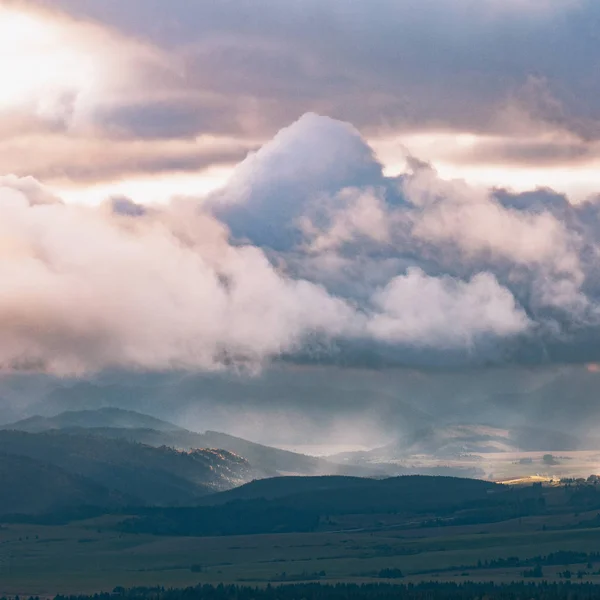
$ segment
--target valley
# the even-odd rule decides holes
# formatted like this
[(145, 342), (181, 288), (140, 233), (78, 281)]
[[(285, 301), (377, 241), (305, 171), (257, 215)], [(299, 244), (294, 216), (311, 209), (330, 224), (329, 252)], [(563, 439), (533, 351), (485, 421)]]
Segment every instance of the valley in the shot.
[[(596, 555), (600, 519), (600, 485), (592, 475), (597, 469), (600, 451), (566, 449), (545, 451), (530, 434), (525, 450), (514, 449), (519, 433), (472, 425), (433, 429), (380, 448), (319, 458), (267, 446), (218, 432), (197, 433), (141, 413), (108, 407), (95, 410), (71, 411), (49, 417), (32, 417), (0, 428), (0, 476), (4, 485), (0, 500), (0, 596), (93, 593), (119, 586), (187, 586), (206, 583), (266, 586), (315, 581), (323, 583), (529, 581), (535, 568), (537, 579), (561, 582), (569, 571), (578, 580), (600, 584), (600, 557)], [(512, 480), (511, 486), (495, 482)]]

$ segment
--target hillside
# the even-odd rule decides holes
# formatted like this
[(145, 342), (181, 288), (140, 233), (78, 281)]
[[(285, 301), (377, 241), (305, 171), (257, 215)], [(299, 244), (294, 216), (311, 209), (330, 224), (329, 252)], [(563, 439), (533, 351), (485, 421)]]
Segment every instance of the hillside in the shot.
[(235, 501), (265, 499), (290, 507), (313, 510), (331, 514), (360, 512), (413, 511), (426, 511), (445, 510), (488, 498), (489, 493), (503, 488), (496, 484), (480, 480), (451, 477), (410, 475), (383, 479), (340, 477), (275, 478), (251, 482), (240, 487), (204, 498), (202, 505), (217, 505)]
[(280, 474), (301, 475), (341, 474), (352, 475), (364, 475), (369, 473), (367, 469), (346, 468), (323, 459), (267, 446), (252, 442), (226, 434), (212, 431), (208, 431), (202, 436), (207, 446), (223, 448), (245, 457), (251, 463), (272, 476)]
[(128, 496), (141, 505), (188, 504), (209, 493), (230, 488), (252, 478), (252, 472), (248, 463), (242, 458), (226, 451), (205, 449), (183, 452), (164, 447), (157, 448), (121, 439), (111, 439), (89, 434), (51, 431), (34, 434), (16, 431), (0, 431), (0, 446), (5, 453), (29, 458), (51, 464), (73, 475), (84, 476), (102, 486)]
[(76, 508), (83, 506), (100, 506), (110, 508), (124, 505), (130, 500), (117, 492), (108, 489), (83, 476), (70, 473), (53, 465), (22, 456), (0, 454), (0, 480), (2, 484), (2, 491), (0, 495), (0, 515), (15, 514), (32, 514)]
[(121, 439), (157, 447), (166, 446), (181, 450), (204, 448), (219, 448), (243, 457), (252, 465), (256, 477), (272, 477), (280, 475), (312, 475), (329, 474), (362, 475), (384, 475), (385, 471), (370, 467), (340, 465), (323, 459), (267, 446), (222, 433), (211, 431), (198, 433), (187, 430), (170, 423), (138, 412), (113, 408), (102, 408), (97, 410), (68, 411), (52, 417), (35, 416), (5, 426), (0, 429), (24, 431), (34, 433), (53, 430), (75, 433), (92, 433), (97, 436), (113, 439)]
[(176, 508), (153, 508), (139, 511), (137, 515), (124, 520), (119, 526), (122, 531), (163, 535), (235, 535), (257, 533), (298, 532), (314, 531), (319, 528), (339, 528), (344, 520), (353, 516), (357, 527), (376, 526), (381, 515), (392, 515), (396, 522), (427, 521), (430, 516), (447, 518), (475, 510), (474, 519), (496, 518), (499, 513), (515, 513), (515, 497), (507, 492), (504, 486), (482, 481), (447, 477), (405, 476), (380, 480), (336, 477), (278, 478), (253, 482), (234, 490), (205, 498), (201, 506)]
[(289, 476), (287, 477), (278, 477), (256, 480), (235, 488), (203, 498), (200, 503), (204, 505), (217, 505), (240, 500), (253, 500), (260, 499), (273, 500), (291, 497), (300, 494), (317, 494), (333, 490), (358, 488), (365, 485), (365, 479), (359, 477), (339, 476), (309, 476), (297, 477)]
[(166, 446), (182, 450), (201, 448), (220, 448), (245, 458), (250, 464), (256, 477), (273, 477), (283, 475), (304, 475), (309, 476), (325, 474), (338, 474), (360, 476), (385, 475), (385, 470), (373, 466), (343, 465), (320, 458), (262, 445), (222, 433), (215, 432), (197, 433), (185, 430), (169, 431), (159, 431), (152, 429), (143, 429), (104, 427), (91, 427), (86, 429), (79, 428), (65, 429), (66, 432), (84, 432), (112, 439), (123, 439), (157, 447)]

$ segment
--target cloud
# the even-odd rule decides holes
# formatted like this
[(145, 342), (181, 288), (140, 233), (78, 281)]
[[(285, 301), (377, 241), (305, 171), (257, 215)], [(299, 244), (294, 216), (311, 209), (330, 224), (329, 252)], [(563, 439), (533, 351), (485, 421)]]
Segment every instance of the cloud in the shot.
[(60, 374), (73, 374), (113, 367), (139, 369), (217, 369), (227, 365), (255, 368), (270, 357), (292, 351), (310, 335), (330, 337), (344, 332), (353, 316), (352, 308), (313, 283), (285, 278), (271, 266), (259, 248), (230, 246), (225, 228), (213, 218), (186, 206), (149, 210), (143, 214), (60, 204), (33, 204), (17, 189), (1, 188), (0, 195), (2, 254), (0, 273), (4, 283), (0, 301), (0, 319), (3, 335), (0, 345), (0, 363), (4, 369), (42, 370)]
[[(28, 3), (58, 9), (82, 22), (101, 26), (161, 51), (179, 77), (144, 69), (137, 75), (137, 103), (115, 104), (114, 118), (121, 128), (144, 135), (158, 129), (163, 136), (171, 126), (173, 136), (203, 133), (205, 127), (222, 127), (221, 134), (232, 131), (264, 138), (307, 111), (321, 112), (354, 123), (363, 131), (428, 129), (433, 128), (485, 132), (497, 125), (497, 115), (532, 78), (545, 81), (549, 90), (563, 106), (563, 121), (598, 120), (598, 111), (591, 99), (598, 90), (598, 79), (593, 77), (598, 7), (594, 0), (513, 0), (506, 2), (487, 0), (481, 2), (437, 0), (422, 2), (416, 12), (412, 2), (358, 0), (350, 7), (338, 0), (324, 4), (315, 0), (285, 7), (273, 0), (264, 0), (232, 10), (229, 5), (195, 5), (179, 0), (168, 4), (136, 0), (125, 4), (106, 0), (53, 0)], [(181, 126), (182, 107), (195, 103), (197, 110), (186, 130)], [(220, 118), (212, 123), (202, 116), (213, 114), (221, 106)], [(156, 106), (161, 106), (159, 117), (151, 122), (143, 115), (156, 114)], [(108, 111), (102, 121), (111, 122)], [(137, 111), (124, 108), (138, 105)]]
[[(582, 198), (593, 192), (598, 181), (600, 114), (594, 99), (600, 92), (595, 63), (598, 4), (590, 0), (512, 0), (508, 1), (426, 0), (415, 10), (412, 1), (358, 0), (349, 7), (341, 0), (324, 3), (313, 0), (289, 6), (270, 0), (240, 6), (199, 4), (175, 0), (166, 5), (153, 0), (118, 2), (111, 0), (23, 0), (7, 5), (6, 34), (0, 34), (9, 59), (0, 65), (5, 94), (19, 100), (0, 107), (0, 159), (6, 171), (33, 176), (62, 190), (89, 183), (114, 184), (130, 178), (150, 180), (159, 173), (189, 177), (201, 170), (241, 160), (242, 154), (271, 139), (279, 130), (309, 111), (351, 123), (376, 148), (393, 148), (385, 157), (385, 167), (397, 171), (404, 158), (403, 146), (447, 174), (451, 172), (488, 184), (512, 186), (522, 190), (533, 184), (552, 185)], [(215, 150), (213, 140), (228, 140), (230, 147)], [(426, 137), (427, 154), (418, 145)], [(163, 160), (158, 148), (165, 144)]]
[(406, 197), (417, 209), (413, 214), (413, 236), (433, 245), (449, 245), (461, 252), (466, 259), (473, 258), (477, 260), (489, 255), (489, 260), (507, 260), (514, 264), (530, 265), (535, 264), (544, 265), (558, 273), (568, 273), (577, 278), (579, 267), (577, 248), (577, 236), (567, 230), (566, 226), (548, 211), (533, 214), (526, 210), (519, 211), (505, 207), (493, 198), (489, 191), (472, 187), (461, 181), (444, 181), (431, 169), (420, 169), (403, 181), (403, 189)]
[(313, 207), (308, 203), (304, 215), (298, 218), (297, 225), (308, 242), (307, 250), (316, 253), (320, 253), (341, 248), (345, 245), (360, 242), (367, 244), (372, 240), (379, 244), (385, 244), (390, 241), (390, 224), (387, 219), (389, 215), (384, 201), (377, 193), (370, 189), (362, 190), (355, 188), (345, 188), (333, 197), (325, 198), (316, 196)]
[(396, 178), (387, 176), (369, 145), (351, 125), (311, 113), (298, 120), (240, 163), (225, 186), (201, 199), (184, 198), (159, 206), (144, 203), (142, 198), (115, 197), (97, 207), (63, 203), (34, 179), (9, 176), (0, 179), (0, 275), (4, 285), (0, 300), (0, 365), (6, 370), (37, 370), (65, 375), (115, 368), (149, 370), (219, 370), (230, 367), (256, 370), (274, 359), (368, 364), (465, 365), (484, 362), (573, 360), (597, 362), (593, 341), (600, 335), (600, 211), (593, 201), (574, 207), (561, 195), (543, 189), (525, 195), (471, 186), (462, 181), (443, 179), (430, 165), (411, 157), (408, 170)]
[(278, 248), (291, 247), (297, 239), (295, 221), (305, 215), (308, 204), (313, 203), (317, 196), (335, 193), (343, 187), (365, 185), (375, 181), (384, 182), (381, 165), (377, 161), (371, 148), (364, 141), (357, 130), (349, 124), (311, 113), (303, 116), (293, 124), (279, 132), (271, 141), (256, 152), (249, 155), (235, 170), (225, 188), (208, 200), (219, 217), (229, 226), (235, 236), (247, 239), (259, 244)]
[[(139, 140), (116, 140), (100, 136), (90, 137), (65, 137), (54, 133), (43, 135), (35, 133), (17, 138), (0, 139), (0, 163), (7, 172), (23, 177), (33, 175), (39, 180), (57, 185), (67, 183), (81, 187), (94, 183), (121, 181), (141, 176), (152, 178), (163, 174), (198, 173), (210, 167), (222, 165), (234, 165), (245, 157), (251, 147), (230, 138), (216, 138), (209, 136), (192, 140), (147, 141)], [(30, 151), (35, 146), (35, 152)]]
[(527, 317), (522, 309), (518, 308), (510, 291), (500, 286), (494, 276), (489, 273), (479, 273), (466, 283), (449, 277), (428, 277), (421, 269), (412, 268), (404, 275), (395, 277), (382, 289), (374, 292), (373, 301), (380, 311), (369, 324), (369, 329), (375, 337), (393, 343), (401, 343), (438, 348), (472, 347), (477, 337), (492, 336), (509, 336), (524, 333), (529, 325)]
[[(483, 353), (483, 346), (499, 356), (528, 354), (530, 360), (547, 360), (550, 346), (563, 357), (567, 347), (576, 348), (578, 338), (588, 336), (600, 326), (598, 304), (600, 278), (593, 257), (598, 255), (598, 229), (590, 223), (596, 219), (596, 203), (572, 206), (563, 196), (546, 189), (522, 195), (470, 185), (460, 180), (445, 180), (427, 164), (411, 158), (410, 170), (398, 177), (384, 177), (377, 160), (357, 133), (343, 124), (312, 115), (298, 121), (240, 166), (227, 186), (208, 201), (222, 220), (231, 225), (234, 236), (265, 248), (272, 260), (288, 273), (304, 277), (359, 305), (366, 316), (367, 339), (392, 340), (415, 347), (452, 345), (456, 348), (467, 348), (473, 342)], [(424, 291), (421, 306), (411, 304), (421, 286)], [(402, 351), (401, 363), (418, 360)], [(515, 337), (523, 341), (521, 351), (513, 345)], [(399, 317), (405, 311), (415, 322)], [(421, 354), (418, 361), (429, 360)], [(318, 143), (320, 135), (327, 143)], [(340, 159), (331, 163), (331, 155)], [(436, 299), (428, 304), (428, 295)], [(482, 312), (473, 309), (482, 304)], [(470, 307), (463, 313), (460, 306)]]

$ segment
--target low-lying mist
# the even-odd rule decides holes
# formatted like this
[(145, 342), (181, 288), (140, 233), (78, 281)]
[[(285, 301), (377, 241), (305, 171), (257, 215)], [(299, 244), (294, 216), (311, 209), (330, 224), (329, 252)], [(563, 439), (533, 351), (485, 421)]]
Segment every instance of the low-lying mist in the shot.
[[(498, 429), (493, 436), (509, 436), (512, 446), (526, 450), (531, 445), (549, 450), (572, 450), (594, 448), (595, 426), (600, 416), (600, 408), (594, 397), (600, 374), (585, 367), (559, 366), (530, 368), (516, 367), (445, 371), (402, 369), (377, 370), (306, 366), (280, 366), (268, 369), (258, 375), (224, 373), (205, 375), (173, 373), (152, 374), (106, 373), (84, 379), (62, 379), (49, 376), (13, 375), (4, 377), (0, 383), (0, 421), (5, 423), (36, 414), (51, 416), (67, 410), (79, 410), (113, 406), (147, 413), (195, 431), (217, 430), (265, 444), (325, 454), (363, 448), (376, 448), (392, 444), (406, 447), (433, 436), (432, 431), (459, 425), (482, 425)], [(489, 436), (485, 430), (471, 430), (462, 436)]]

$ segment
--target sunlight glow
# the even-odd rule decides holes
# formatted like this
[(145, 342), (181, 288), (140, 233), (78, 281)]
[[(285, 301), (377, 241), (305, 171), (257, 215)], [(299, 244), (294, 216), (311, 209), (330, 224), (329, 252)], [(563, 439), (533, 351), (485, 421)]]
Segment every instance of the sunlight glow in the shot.
[(476, 153), (478, 145), (495, 139), (491, 136), (480, 136), (465, 133), (427, 132), (394, 137), (369, 140), (383, 165), (386, 176), (396, 176), (407, 171), (407, 157), (412, 156), (430, 163), (443, 179), (461, 179), (472, 185), (503, 188), (518, 192), (523, 192), (541, 187), (551, 188), (560, 193), (566, 194), (571, 202), (578, 203), (597, 193), (600, 188), (600, 160), (591, 160), (586, 163), (545, 166), (539, 166), (514, 163), (510, 164), (494, 163), (492, 158), (489, 162), (469, 161), (466, 153)]
[(0, 109), (16, 107), (22, 103), (35, 102), (45, 110), (54, 101), (59, 100), (66, 94), (75, 93), (90, 88), (96, 74), (92, 57), (73, 45), (64, 28), (59, 24), (32, 14), (0, 8)]
[(172, 198), (180, 196), (202, 197), (224, 185), (231, 173), (233, 167), (214, 167), (198, 173), (176, 175), (172, 174), (162, 176), (134, 178), (121, 181), (80, 187), (66, 186), (53, 186), (53, 191), (66, 202), (93, 205), (97, 205), (111, 197), (125, 196), (139, 203), (151, 204), (168, 202)]

